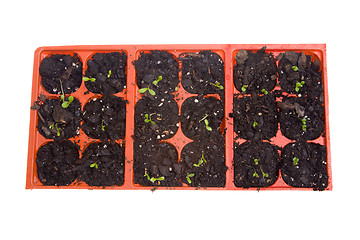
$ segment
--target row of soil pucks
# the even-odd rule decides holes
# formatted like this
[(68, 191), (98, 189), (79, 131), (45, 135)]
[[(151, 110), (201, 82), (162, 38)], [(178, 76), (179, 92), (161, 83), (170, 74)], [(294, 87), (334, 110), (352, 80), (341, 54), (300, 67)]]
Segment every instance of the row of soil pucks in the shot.
[[(288, 51), (280, 54), (275, 58), (272, 53), (267, 53), (265, 47), (256, 52), (241, 50), (236, 53), (234, 70), (233, 74), (235, 87), (240, 93), (234, 95), (233, 111), (234, 123), (234, 131), (237, 136), (234, 140), (234, 180), (235, 186), (244, 188), (255, 187), (267, 187), (273, 185), (279, 177), (279, 169), (285, 183), (293, 187), (313, 188), (315, 190), (324, 190), (328, 185), (326, 146), (308, 142), (323, 136), (325, 128), (324, 93), (320, 61), (302, 52)], [(274, 144), (273, 140), (282, 136), (286, 136), (289, 143), (283, 148)], [(247, 141), (239, 145), (236, 140), (240, 138)]]
[[(157, 51), (141, 52), (137, 60), (133, 62), (136, 72), (136, 82), (142, 97), (135, 105), (134, 154), (134, 183), (143, 186), (162, 186), (225, 187), (225, 173), (227, 169), (225, 165), (225, 145), (224, 136), (220, 129), (221, 123), (224, 117), (224, 62), (218, 54), (210, 51), (190, 52), (182, 53), (177, 59), (170, 51)], [(188, 138), (192, 140), (179, 153), (175, 146), (165, 141), (179, 136), (180, 130)], [(180, 107), (177, 96), (181, 88), (190, 93), (198, 95), (186, 98)], [(179, 72), (181, 72), (181, 82), (180, 84)], [(179, 106), (182, 110), (179, 116)]]
[[(126, 103), (122, 98), (111, 95), (123, 91), (126, 87), (126, 72), (127, 56), (125, 52), (113, 52), (109, 53), (95, 53), (87, 62), (87, 68), (83, 77), (82, 63), (76, 53), (72, 55), (60, 54), (50, 55), (42, 60), (39, 70), (41, 78), (41, 84), (48, 93), (59, 95), (50, 97), (41, 94), (31, 109), (37, 110), (37, 130), (47, 139), (55, 139), (39, 148), (36, 158), (37, 172), (41, 184), (60, 186), (83, 182), (91, 186), (121, 186), (124, 182), (124, 163), (125, 155), (122, 140), (125, 136), (126, 124)], [(82, 81), (88, 90), (84, 96), (90, 92), (97, 95), (92, 96), (83, 107), (79, 100), (70, 95), (80, 87)], [(76, 140), (81, 130), (91, 139), (81, 144), (91, 143), (86, 146), (79, 146), (80, 139)], [(79, 158), (79, 149), (84, 149), (81, 158)]]

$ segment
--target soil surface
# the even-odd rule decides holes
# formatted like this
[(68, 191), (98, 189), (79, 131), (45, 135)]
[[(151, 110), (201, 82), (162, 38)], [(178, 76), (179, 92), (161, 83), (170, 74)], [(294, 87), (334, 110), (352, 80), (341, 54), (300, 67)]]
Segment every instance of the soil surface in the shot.
[[(176, 148), (172, 145), (166, 143), (148, 142), (140, 142), (134, 141), (134, 183), (139, 184), (143, 186), (181, 186), (180, 178), (183, 171), (182, 165), (178, 161), (178, 154)], [(162, 176), (164, 178), (161, 180)]]
[(190, 93), (199, 94), (211, 94), (216, 93), (220, 94), (220, 96), (224, 97), (224, 81), (225, 77), (224, 70), (224, 63), (221, 57), (217, 53), (207, 50), (208, 51), (193, 52), (189, 52), (181, 54), (178, 59), (182, 62), (182, 78), (181, 82), (184, 89)]
[[(174, 92), (179, 83), (179, 64), (174, 55), (166, 51), (161, 51), (155, 50), (148, 53), (141, 52), (139, 58), (133, 62), (136, 70), (136, 83), (140, 89), (145, 88), (149, 88), (154, 91), (156, 95), (152, 96), (148, 91), (144, 92), (143, 95), (154, 98), (158, 98), (159, 93), (163, 93), (165, 94)], [(159, 75), (163, 78), (155, 84), (153, 82), (158, 79)]]
[(79, 161), (79, 157), (78, 146), (68, 140), (64, 140), (62, 141), (55, 141), (49, 142), (39, 148), (36, 159), (37, 171), (38, 177), (43, 185), (56, 186), (65, 186), (70, 184), (76, 180), (78, 173), (76, 170), (76, 165)]
[(126, 76), (127, 56), (125, 52), (111, 52), (109, 53), (96, 53), (92, 58), (88, 60), (87, 65), (87, 69), (85, 73), (85, 77), (91, 78), (95, 78), (95, 81), (85, 81), (85, 85), (91, 92), (104, 95), (108, 95), (120, 92), (126, 87)]
[[(277, 103), (279, 108), (280, 114), (279, 112), (280, 129), (283, 135), (288, 138), (294, 140), (311, 140), (315, 139), (319, 137), (324, 133), (325, 127), (324, 120), (325, 122), (325, 115), (323, 103), (318, 100), (305, 97), (295, 98), (297, 97), (283, 97), (282, 102)], [(307, 125), (304, 128), (303, 125)]]
[(101, 98), (94, 98), (87, 103), (84, 107), (84, 113), (82, 117), (84, 121), (81, 127), (86, 134), (87, 135), (92, 138), (106, 140), (106, 139), (115, 140), (125, 137), (126, 121), (126, 105), (125, 101), (121, 98), (114, 96), (105, 96)]
[(234, 97), (234, 107), (233, 111), (234, 121), (234, 130), (238, 137), (249, 140), (254, 140), (254, 141), (267, 139), (268, 140), (275, 136), (278, 129), (278, 113), (274, 94), (270, 93), (270, 94), (262, 96), (253, 95), (253, 97), (249, 97), (237, 98), (237, 96)]
[(179, 113), (178, 106), (176, 102), (171, 95), (168, 96), (164, 94), (162, 98), (155, 99), (153, 100), (149, 98), (144, 97), (137, 102), (135, 108), (135, 133), (136, 139), (143, 141), (148, 141), (168, 139), (174, 136), (178, 130), (179, 122)]
[(278, 70), (274, 57), (272, 53), (265, 53), (266, 46), (256, 52), (249, 51), (243, 50), (238, 51), (235, 57), (236, 63), (234, 67), (233, 77), (234, 79), (234, 84), (237, 90), (241, 93), (247, 94), (252, 93), (256, 93), (261, 94), (263, 89), (269, 92), (275, 88)]
[[(82, 112), (80, 102), (75, 97), (73, 101), (67, 108), (62, 108), (62, 100), (58, 99), (47, 99), (41, 104), (39, 109), (37, 113), (38, 118), (38, 122), (37, 126), (39, 133), (48, 139), (66, 139), (71, 138), (79, 134), (80, 125)], [(69, 100), (66, 97), (65, 100)]]
[(189, 138), (194, 140), (198, 139), (198, 140), (202, 139), (215, 138), (222, 135), (221, 124), (224, 118), (224, 103), (221, 101), (213, 97), (205, 97), (199, 96), (197, 97), (191, 97), (185, 100), (182, 105), (181, 110), (181, 124), (182, 130), (185, 136)]
[(68, 55), (62, 55), (58, 54), (49, 56), (42, 60), (39, 70), (41, 78), (41, 83), (44, 88), (48, 92), (52, 94), (69, 94), (76, 91), (80, 87), (82, 80), (82, 63), (79, 58), (75, 52), (74, 56)]
[[(316, 59), (312, 62), (311, 56), (306, 54), (302, 52), (298, 53), (292, 51), (288, 51), (284, 54), (280, 54), (276, 59), (280, 59), (279, 64), (279, 82), (281, 87), (285, 92), (293, 94), (301, 94), (301, 97), (305, 95), (311, 98), (323, 98), (323, 92), (322, 73), (320, 70), (320, 61)], [(296, 86), (297, 82), (300, 83), (304, 81), (303, 87), (298, 87), (298, 92), (296, 92)]]
[(210, 138), (203, 141), (197, 142), (193, 142), (186, 145), (183, 149), (181, 153), (181, 162), (183, 166), (182, 178), (182, 182), (190, 186), (195, 187), (224, 187), (226, 180), (226, 174), (227, 168), (225, 165), (225, 143), (223, 138), (213, 139), (215, 138)]
[(285, 146), (282, 151), (281, 155), (281, 159), (282, 163), (281, 170), (282, 177), (287, 184), (294, 187), (303, 187), (312, 188), (315, 190), (324, 190), (328, 185), (327, 162), (326, 163), (327, 156), (326, 151), (326, 147), (319, 144), (311, 143), (297, 142), (295, 143), (291, 143)]
[(83, 155), (80, 166), (78, 167), (80, 174), (79, 180), (83, 181), (90, 186), (121, 186), (124, 182), (124, 165), (125, 159), (124, 148), (118, 144), (113, 142), (102, 142), (100, 143), (92, 143), (84, 150)]
[(246, 142), (240, 145), (234, 142), (234, 180), (235, 186), (240, 187), (246, 188), (253, 187), (267, 187), (273, 185), (276, 181), (278, 179), (280, 163), (279, 159), (279, 155), (277, 151), (277, 147), (266, 142)]

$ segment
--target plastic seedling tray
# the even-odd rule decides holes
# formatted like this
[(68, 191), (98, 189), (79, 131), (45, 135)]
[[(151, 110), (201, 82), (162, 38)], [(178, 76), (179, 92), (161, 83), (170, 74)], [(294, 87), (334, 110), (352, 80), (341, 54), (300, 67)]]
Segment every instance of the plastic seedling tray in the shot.
[[(265, 142), (274, 146), (278, 155), (275, 179), (269, 186), (240, 186), (234, 182), (243, 178), (234, 171), (234, 164), (238, 159), (233, 147), (248, 143), (252, 145), (254, 138), (245, 139), (238, 135), (234, 128), (234, 109), (238, 99), (252, 98), (252, 93), (243, 92), (234, 86), (234, 68), (236, 64), (236, 54), (241, 50), (256, 52), (264, 47), (264, 44), (227, 44), (211, 45), (201, 44), (199, 45), (120, 45), (98, 46), (74, 46), (40, 47), (35, 51), (31, 102), (32, 106), (39, 98), (56, 99), (60, 100), (62, 95), (57, 92), (49, 93), (41, 83), (42, 79), (39, 69), (44, 59), (57, 54), (75, 56), (77, 55), (82, 65), (82, 77), (88, 77), (88, 61), (93, 58), (96, 53), (105, 53), (118, 52), (126, 55), (125, 69), (126, 85), (121, 91), (109, 94), (119, 98), (126, 103), (126, 116), (124, 134), (118, 135), (114, 141), (123, 152), (124, 157), (121, 168), (115, 174), (122, 175), (118, 183), (105, 185), (91, 184), (91, 180), (84, 181), (80, 173), (72, 177), (71, 182), (50, 184), (43, 175), (39, 177), (38, 170), (39, 166), (36, 161), (39, 149), (52, 142), (61, 142), (54, 137), (46, 138), (39, 132), (38, 125), (43, 116), (39, 117), (39, 109), (30, 111), (30, 119), (26, 189), (127, 189), (176, 189), (241, 190), (313, 190), (312, 186), (290, 186), (284, 178), (281, 172), (285, 154), (284, 147), (299, 142), (306, 144), (314, 143), (322, 145), (325, 150), (325, 160), (327, 181), (322, 190), (332, 190), (332, 178), (330, 153), (329, 116), (326, 55), (326, 44), (266, 44), (266, 53), (273, 53), (277, 67), (280, 61), (278, 56), (282, 54), (284, 59), (285, 51), (292, 51), (310, 56), (313, 63), (315, 59), (320, 62), (321, 79), (323, 86), (322, 102), (324, 107), (324, 130), (319, 136), (312, 140), (303, 139), (299, 141), (285, 137), (278, 122), (275, 135), (269, 139), (261, 139), (257, 142)], [(140, 88), (137, 81), (137, 72), (133, 63), (141, 58), (142, 54), (151, 54), (153, 50), (160, 50), (168, 52), (178, 64), (177, 76), (179, 81), (175, 88), (166, 93), (178, 106), (172, 110), (178, 113), (176, 128), (169, 136), (159, 136), (154, 142), (166, 147), (172, 162), (170, 169), (169, 177), (159, 178), (164, 175), (162, 169), (155, 169), (147, 163), (141, 162), (141, 172), (137, 173), (137, 157), (144, 153), (138, 151), (140, 143), (136, 142), (139, 134), (135, 121), (135, 115), (144, 118), (145, 112), (136, 112), (136, 106), (142, 98), (151, 97), (148, 93), (139, 93)], [(207, 153), (202, 150), (206, 162), (198, 163), (204, 167), (211, 162), (214, 156), (219, 153), (223, 158), (223, 180), (216, 186), (202, 184), (201, 179), (189, 176), (192, 170), (198, 171), (198, 168), (184, 167), (186, 163), (183, 152), (188, 144), (205, 144), (211, 141), (212, 136), (199, 139), (186, 132), (188, 124), (186, 117), (182, 116), (183, 105), (188, 99), (217, 99), (221, 104), (224, 117), (213, 128), (212, 133), (219, 132), (219, 141), (212, 141), (218, 143), (219, 150)], [(223, 64), (223, 76), (224, 82), (222, 89), (215, 87), (210, 93), (189, 91), (185, 89), (183, 81), (187, 81), (183, 75), (184, 59), (196, 60), (205, 49), (220, 58), (219, 62)], [(84, 152), (91, 144), (105, 141), (84, 132), (84, 122), (83, 118), (75, 136), (66, 138), (76, 145), (76, 150), (80, 156), (67, 171), (78, 171), (80, 165), (87, 164), (82, 159), (85, 155), (89, 158)], [(82, 81), (78, 89), (70, 93), (65, 92), (65, 101), (70, 95), (79, 101), (82, 115), (86, 104), (105, 97), (101, 94), (91, 92), (87, 87), (89, 83)], [(274, 94), (276, 101), (280, 102), (288, 98), (304, 98), (297, 93), (286, 93), (279, 83), (280, 69), (276, 79), (276, 86), (269, 90), (269, 95)], [(99, 161), (93, 161), (86, 171), (100, 171), (102, 163), (99, 156)], [(261, 175), (258, 169), (258, 163), (252, 167), (248, 166), (247, 174), (252, 176)], [(195, 123), (205, 128), (204, 120), (208, 116), (202, 115)], [(175, 176), (174, 166), (180, 166), (176, 163), (183, 164), (180, 173)], [(45, 160), (44, 165), (48, 164), (56, 172), (59, 167), (46, 162), (54, 159)], [(143, 123), (142, 130), (152, 125), (149, 121), (147, 125)], [(209, 115), (209, 126), (215, 122)], [(214, 181), (214, 176), (204, 175)], [(148, 84), (152, 88), (157, 89), (155, 85)], [(256, 129), (258, 123), (254, 124), (252, 128)], [(173, 176), (172, 182), (166, 181)], [(38, 106), (45, 104), (41, 100)], [(263, 161), (259, 158), (260, 167)], [(253, 157), (254, 161), (258, 161), (257, 157)], [(159, 91), (156, 96), (162, 96)], [(212, 71), (209, 66), (208, 72)], [(156, 75), (153, 80), (158, 79)], [(192, 181), (187, 179), (188, 175)], [(148, 161), (153, 162), (154, 158)], [(282, 92), (282, 95), (276, 94)]]

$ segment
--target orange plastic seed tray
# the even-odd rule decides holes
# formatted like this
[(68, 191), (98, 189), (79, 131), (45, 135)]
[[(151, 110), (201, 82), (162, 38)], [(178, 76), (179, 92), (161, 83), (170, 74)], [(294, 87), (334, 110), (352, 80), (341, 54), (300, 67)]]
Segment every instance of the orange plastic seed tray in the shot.
[[(199, 189), (216, 190), (258, 190), (258, 188), (241, 188), (234, 185), (233, 149), (236, 136), (234, 131), (233, 118), (228, 117), (233, 110), (233, 101), (234, 95), (239, 93), (233, 82), (233, 68), (235, 64), (235, 54), (242, 49), (256, 51), (267, 45), (266, 52), (273, 53), (275, 57), (279, 54), (289, 51), (303, 52), (307, 55), (311, 55), (313, 59), (317, 59), (321, 61), (322, 78), (324, 86), (325, 126), (325, 134), (314, 140), (308, 141), (326, 146), (327, 152), (328, 185), (325, 190), (332, 190), (332, 180), (329, 127), (329, 104), (326, 57), (326, 44), (200, 44), (194, 45), (130, 45), (72, 46), (39, 47), (35, 52), (34, 61), (31, 103), (32, 105), (42, 93), (49, 98), (59, 98), (59, 95), (48, 93), (42, 86), (39, 71), (40, 63), (44, 58), (54, 54), (77, 54), (82, 62), (83, 66), (83, 77), (87, 68), (87, 60), (96, 53), (103, 53), (119, 51), (124, 51), (127, 55), (127, 87), (121, 93), (113, 94), (128, 101), (126, 108), (126, 131), (124, 139), (117, 140), (117, 143), (125, 143), (125, 161), (124, 182), (123, 186), (97, 187), (90, 186), (83, 182), (75, 182), (67, 186), (47, 186), (42, 184), (37, 175), (37, 169), (35, 160), (38, 149), (45, 144), (54, 140), (46, 139), (37, 131), (37, 111), (30, 110), (30, 119), (28, 153), (26, 185), (26, 189), (114, 189), (118, 190), (141, 189), (145, 190), (160, 189), (195, 190)], [(226, 182), (224, 187), (190, 187), (185, 184), (179, 187), (143, 186), (134, 183), (133, 164), (134, 155), (133, 148), (134, 121), (135, 105), (141, 97), (136, 81), (136, 73), (132, 62), (138, 59), (141, 52), (147, 52), (151, 50), (166, 50), (178, 58), (181, 53), (190, 52), (198, 52), (204, 50), (210, 50), (218, 54), (224, 62), (225, 78), (225, 119), (224, 124), (225, 130), (225, 164), (228, 168), (226, 175)], [(176, 134), (172, 138), (162, 141), (173, 145), (177, 149), (179, 161), (182, 149), (185, 145), (193, 141), (185, 136), (181, 129), (181, 122)], [(90, 99), (102, 96), (98, 94), (90, 93), (84, 94), (88, 91), (83, 81), (80, 88), (71, 95), (78, 99), (83, 107)], [(262, 187), (261, 190), (312, 190), (312, 188), (292, 187), (286, 184), (279, 173), (278, 180), (272, 185), (268, 187)], [(89, 137), (80, 129), (79, 135), (69, 139), (80, 146), (80, 156), (89, 143), (100, 141)], [(177, 91), (174, 95), (179, 107), (179, 115), (182, 104), (187, 98), (198, 95), (189, 93), (181, 86), (181, 63), (179, 74), (180, 81)], [(283, 136), (279, 127), (276, 136), (270, 139), (270, 143), (282, 147), (294, 141)], [(237, 139), (236, 143), (244, 143), (245, 139)], [(276, 86), (275, 91), (280, 87)]]

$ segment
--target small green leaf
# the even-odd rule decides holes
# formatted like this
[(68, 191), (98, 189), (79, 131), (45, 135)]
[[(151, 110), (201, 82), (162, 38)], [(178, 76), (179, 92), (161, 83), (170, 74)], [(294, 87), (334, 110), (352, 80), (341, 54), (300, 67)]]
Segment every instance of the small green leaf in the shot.
[(145, 119), (144, 122), (146, 123), (148, 123), (152, 120), (148, 119)]
[(303, 85), (306, 83), (303, 81), (299, 82)]
[(253, 175), (253, 177), (259, 177), (259, 176), (256, 171), (255, 171)]
[(299, 92), (300, 88), (299, 90), (299, 87), (295, 87), (295, 91), (298, 92)]
[(140, 93), (144, 93), (150, 89), (148, 88), (142, 88), (137, 91)]
[(254, 129), (257, 125), (258, 127), (258, 123), (255, 121), (254, 120), (253, 127)]
[(109, 70), (107, 77), (110, 78), (110, 77), (112, 73), (112, 72), (113, 71)]
[(268, 94), (268, 91), (264, 89), (262, 89), (261, 92), (266, 95)]
[(292, 66), (292, 68), (294, 71), (298, 71), (298, 67), (296, 66)]
[(68, 107), (70, 103), (68, 101), (64, 101), (62, 104), (63, 109), (64, 108), (67, 108)]
[(245, 92), (248, 86), (249, 85), (243, 85), (241, 89), (243, 91), (241, 92)]
[(293, 165), (298, 165), (299, 159), (300, 158), (294, 157), (293, 160)]
[(85, 81), (85, 82), (90, 80), (91, 79), (87, 77), (83, 77), (82, 80)]
[(257, 166), (259, 162), (258, 159), (254, 159), (255, 166), (256, 164)]
[(74, 98), (73, 96), (69, 96), (68, 98), (69, 104), (73, 102)]
[(61, 96), (61, 100), (64, 101), (65, 99), (65, 97), (63, 93)]
[(153, 89), (148, 89), (149, 93), (153, 96), (157, 95), (156, 94), (155, 91), (151, 90)]
[(94, 163), (93, 163), (89, 166), (92, 168), (94, 168), (94, 166), (97, 170), (98, 168), (98, 166), (96, 162)]

